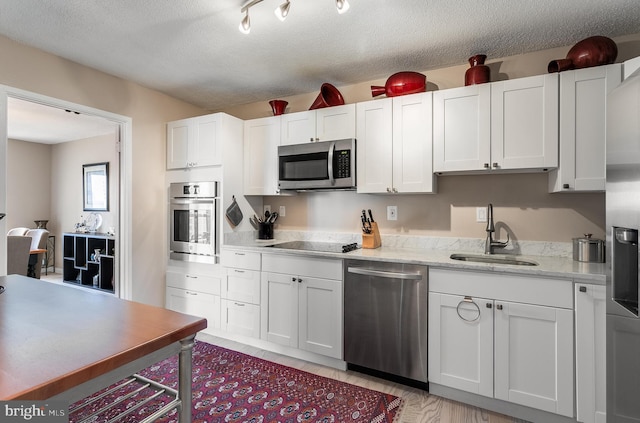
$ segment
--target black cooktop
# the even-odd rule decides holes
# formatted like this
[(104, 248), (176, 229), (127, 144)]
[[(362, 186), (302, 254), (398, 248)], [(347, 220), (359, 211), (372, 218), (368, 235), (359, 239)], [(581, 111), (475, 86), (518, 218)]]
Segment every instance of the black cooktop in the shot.
[(356, 243), (347, 244), (328, 242), (300, 241), (290, 241), (271, 245), (268, 247), (296, 250), (341, 253), (345, 253), (359, 248)]

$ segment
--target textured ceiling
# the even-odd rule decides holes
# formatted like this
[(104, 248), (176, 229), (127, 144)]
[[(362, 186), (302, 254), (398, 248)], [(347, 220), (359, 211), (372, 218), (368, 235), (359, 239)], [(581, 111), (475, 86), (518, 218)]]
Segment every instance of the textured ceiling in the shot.
[(0, 34), (65, 58), (144, 85), (212, 111), (226, 107), (316, 91), (324, 81), (339, 86), (386, 77), (400, 70), (426, 70), (464, 63), (472, 54), (485, 53), (491, 59), (560, 46), (568, 46), (591, 35), (617, 36), (640, 32), (640, 0), (350, 0), (351, 9), (339, 16), (332, 0), (291, 0), (290, 16), (282, 23), (272, 13), (282, 0), (265, 0), (250, 9), (252, 29), (248, 36), (238, 31), (243, 0), (1, 0), (0, 5)]

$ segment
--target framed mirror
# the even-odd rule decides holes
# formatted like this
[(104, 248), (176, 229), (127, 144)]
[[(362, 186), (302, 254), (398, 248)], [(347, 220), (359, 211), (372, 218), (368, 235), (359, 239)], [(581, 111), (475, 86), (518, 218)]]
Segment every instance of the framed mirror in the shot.
[(109, 189), (108, 178), (109, 162), (88, 164), (83, 165), (83, 211), (109, 211)]

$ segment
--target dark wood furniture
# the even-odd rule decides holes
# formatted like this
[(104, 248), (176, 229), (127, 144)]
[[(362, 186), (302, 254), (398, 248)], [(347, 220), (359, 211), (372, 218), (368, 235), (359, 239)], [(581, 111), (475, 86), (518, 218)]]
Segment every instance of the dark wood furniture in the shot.
[(179, 377), (178, 406), (182, 413), (180, 421), (191, 421), (191, 355), (195, 334), (207, 326), (206, 320), (161, 308), (124, 300), (92, 290), (75, 289), (70, 286), (58, 285), (18, 275), (0, 276), (0, 284), (6, 288), (0, 296), (0, 400), (29, 400), (64, 399), (71, 403), (165, 358), (179, 354)]
[[(114, 293), (114, 269), (115, 237), (106, 234), (96, 233), (63, 233), (63, 281), (80, 285), (87, 288), (94, 288)], [(97, 248), (101, 251), (99, 259), (95, 259), (94, 255)]]

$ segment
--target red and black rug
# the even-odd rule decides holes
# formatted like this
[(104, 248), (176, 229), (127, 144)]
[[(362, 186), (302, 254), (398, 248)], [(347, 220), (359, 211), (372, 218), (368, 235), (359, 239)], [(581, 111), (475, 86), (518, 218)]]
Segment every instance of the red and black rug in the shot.
[[(398, 397), (316, 375), (202, 342), (197, 340), (193, 350), (192, 422), (264, 423), (271, 422), (294, 423), (316, 422), (329, 423), (392, 423), (399, 409), (402, 400)], [(149, 393), (145, 388), (134, 394), (141, 385), (135, 381), (102, 397), (88, 406), (70, 414), (70, 423), (107, 422), (122, 412), (136, 406)], [(140, 375), (177, 389), (177, 357), (172, 357), (141, 371)], [(139, 422), (166, 404), (172, 398), (162, 395), (117, 421), (122, 422)], [(177, 421), (177, 414), (174, 409), (158, 421), (168, 423)], [(71, 411), (78, 405), (87, 403), (108, 391), (108, 388), (71, 406)], [(117, 403), (112, 409), (94, 416), (93, 411), (105, 405)]]

